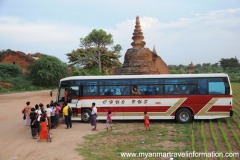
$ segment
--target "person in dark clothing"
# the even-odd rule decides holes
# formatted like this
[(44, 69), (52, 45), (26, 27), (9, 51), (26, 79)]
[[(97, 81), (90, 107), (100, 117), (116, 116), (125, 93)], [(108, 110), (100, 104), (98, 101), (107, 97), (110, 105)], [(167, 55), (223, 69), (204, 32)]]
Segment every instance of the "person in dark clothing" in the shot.
[(37, 113), (35, 112), (35, 108), (31, 108), (30, 116), (31, 122), (31, 131), (33, 139), (36, 139), (37, 137), (38, 132), (37, 119)]

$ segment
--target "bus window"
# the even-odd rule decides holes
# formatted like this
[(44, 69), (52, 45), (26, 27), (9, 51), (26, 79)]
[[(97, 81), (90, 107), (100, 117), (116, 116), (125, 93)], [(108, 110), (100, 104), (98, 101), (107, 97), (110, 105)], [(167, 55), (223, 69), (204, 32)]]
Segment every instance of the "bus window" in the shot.
[(203, 78), (201, 79), (199, 79), (198, 82), (198, 93), (201, 94), (207, 94), (208, 89), (207, 88), (207, 79)]
[(226, 79), (220, 78), (203, 78), (198, 80), (198, 90), (199, 94), (230, 94), (226, 92), (228, 91), (227, 90), (229, 86)]
[(162, 95), (163, 93), (163, 86), (161, 85), (154, 85), (152, 86), (153, 88), (153, 95)]
[(182, 93), (182, 89), (181, 85), (177, 85), (175, 84), (173, 85), (165, 85), (165, 94), (174, 94), (172, 95), (177, 94), (184, 94)]
[(182, 85), (183, 92), (181, 93), (184, 94), (197, 94), (197, 90), (196, 87), (197, 89), (196, 85)]
[(79, 92), (79, 86), (71, 86), (69, 92), (69, 100), (72, 101), (74, 99), (78, 99), (79, 95), (80, 97)]
[(208, 84), (208, 88), (209, 90), (208, 89), (209, 94), (225, 94), (225, 87), (224, 82), (209, 82)]
[(163, 93), (163, 87), (159, 85), (138, 85), (138, 90), (140, 95), (162, 95)]
[(101, 96), (108, 95), (108, 96), (111, 95), (129, 95), (128, 91), (127, 87), (128, 89), (128, 86), (114, 86), (110, 85), (112, 86), (99, 86), (100, 94)]
[(98, 95), (98, 90), (97, 83), (98, 85), (97, 81), (85, 81), (85, 83), (83, 87), (83, 95), (86, 96), (94, 96)]

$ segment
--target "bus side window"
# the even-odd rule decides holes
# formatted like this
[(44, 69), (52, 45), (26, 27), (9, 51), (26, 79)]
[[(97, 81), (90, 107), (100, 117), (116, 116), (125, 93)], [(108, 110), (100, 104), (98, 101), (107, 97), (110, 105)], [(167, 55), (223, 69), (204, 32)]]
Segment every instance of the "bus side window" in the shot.
[(173, 94), (181, 94), (181, 90), (182, 90), (180, 85), (174, 85), (173, 92)]
[(185, 85), (184, 92), (182, 93), (187, 94), (196, 94), (196, 85)]
[(203, 78), (205, 79), (199, 79), (198, 82), (198, 93), (201, 94), (207, 94), (207, 79)]
[(121, 92), (120, 88), (116, 88), (115, 96), (116, 95), (121, 95)]
[(225, 87), (224, 82), (209, 82), (208, 86), (209, 90), (209, 94), (225, 94)]
[(163, 86), (161, 85), (159, 86), (155, 86), (154, 89), (155, 95), (162, 95), (163, 93)]

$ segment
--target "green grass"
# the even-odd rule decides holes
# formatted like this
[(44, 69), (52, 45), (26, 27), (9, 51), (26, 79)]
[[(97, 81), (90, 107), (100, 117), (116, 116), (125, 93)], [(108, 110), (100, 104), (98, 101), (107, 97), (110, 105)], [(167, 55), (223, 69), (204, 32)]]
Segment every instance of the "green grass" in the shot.
[[(220, 153), (220, 149), (217, 137), (213, 128), (214, 128), (213, 125), (212, 121), (210, 121), (209, 125), (210, 127), (210, 131), (212, 136), (213, 142), (214, 140), (214, 145), (218, 153)], [(223, 157), (219, 157), (220, 160), (223, 160)]]
[[(221, 120), (218, 120), (218, 122), (219, 128), (222, 134), (222, 136), (227, 147), (229, 153), (233, 153), (232, 147), (230, 142), (229, 141), (228, 136), (224, 130), (224, 127), (223, 129), (221, 122), (222, 124)], [(235, 160), (235, 158), (233, 157), (231, 157), (231, 160)]]
[(237, 134), (234, 129), (229, 120), (226, 120), (227, 125), (231, 131), (231, 132), (234, 137), (234, 138), (238, 144), (239, 148), (240, 146), (240, 140)]
[[(131, 152), (135, 153), (146, 152), (170, 152), (168, 151), (176, 152), (191, 151), (191, 138), (191, 133), (187, 133), (187, 132), (191, 125), (189, 124), (184, 125), (180, 124), (175, 124), (175, 122), (167, 122), (161, 125), (157, 122), (151, 124), (151, 131), (146, 131), (142, 123), (138, 123), (122, 124), (118, 123), (114, 124), (114, 128), (113, 131), (107, 132), (108, 131), (103, 131), (93, 135), (89, 135), (85, 137), (85, 142), (83, 146), (78, 146), (80, 147), (76, 150), (87, 159), (116, 159), (114, 160), (122, 159), (120, 155), (122, 151), (123, 152)], [(130, 125), (131, 127), (130, 129), (126, 130)], [(127, 157), (123, 159), (128, 159)], [(180, 157), (176, 159), (181, 159)]]
[(240, 130), (240, 122), (235, 118), (237, 117), (233, 116), (232, 119), (234, 122), (238, 127)]
[[(207, 140), (204, 128), (204, 123), (202, 120), (201, 125), (201, 137), (203, 142), (204, 152), (207, 153), (208, 151)], [(207, 159), (208, 159), (208, 157), (204, 158)]]
[(191, 136), (192, 146), (192, 151), (195, 151), (195, 143), (194, 130), (194, 121), (192, 124), (192, 132)]

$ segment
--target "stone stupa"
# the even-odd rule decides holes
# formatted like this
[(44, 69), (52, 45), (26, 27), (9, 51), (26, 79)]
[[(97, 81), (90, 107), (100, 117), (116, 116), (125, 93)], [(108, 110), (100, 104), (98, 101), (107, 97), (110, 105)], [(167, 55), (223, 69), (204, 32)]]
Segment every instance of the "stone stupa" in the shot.
[(157, 53), (154, 46), (153, 52), (152, 50), (151, 52), (148, 48), (144, 48), (145, 44), (146, 44), (143, 40), (144, 38), (143, 33), (141, 29), (139, 17), (138, 15), (136, 18), (136, 23), (132, 39), (134, 40), (131, 44), (133, 48), (129, 48), (126, 53), (124, 58), (124, 62), (122, 67), (119, 71), (120, 76), (121, 75), (127, 75), (148, 74), (169, 74), (169, 70), (166, 64)]

